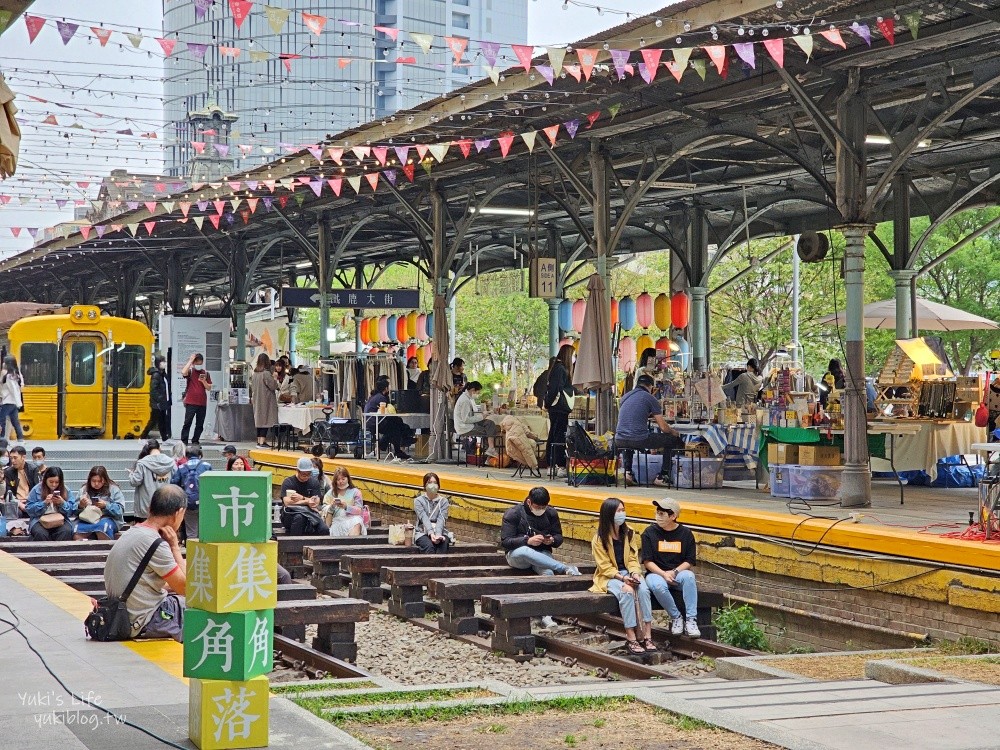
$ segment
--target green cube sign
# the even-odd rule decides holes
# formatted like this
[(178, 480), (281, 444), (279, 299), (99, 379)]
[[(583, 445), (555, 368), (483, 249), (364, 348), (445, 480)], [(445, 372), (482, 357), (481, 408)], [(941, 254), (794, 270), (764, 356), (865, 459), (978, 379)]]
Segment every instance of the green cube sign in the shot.
[(210, 471), (201, 475), (199, 486), (200, 490), (199, 541), (213, 543), (263, 543), (271, 538), (271, 474), (266, 472), (218, 472)]
[(266, 610), (235, 612), (218, 614), (196, 609), (187, 609), (184, 616), (183, 673), (185, 677), (213, 680), (246, 681), (258, 676), (267, 674), (273, 669), (273, 636), (274, 610)]

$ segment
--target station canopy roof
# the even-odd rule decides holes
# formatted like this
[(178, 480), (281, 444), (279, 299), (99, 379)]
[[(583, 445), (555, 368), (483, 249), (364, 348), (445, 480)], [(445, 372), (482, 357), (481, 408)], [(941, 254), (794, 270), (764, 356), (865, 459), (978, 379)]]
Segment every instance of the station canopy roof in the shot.
[[(459, 275), (520, 264), (511, 247), (554, 237), (580, 261), (593, 257), (593, 214), (580, 190), (590, 190), (591, 149), (611, 165), (608, 190), (612, 227), (625, 206), (636, 205), (611, 252), (619, 257), (647, 251), (682, 250), (691, 207), (704, 209), (710, 242), (723, 249), (746, 238), (745, 211), (750, 215), (749, 235), (759, 237), (835, 227), (842, 222), (835, 200), (835, 156), (843, 131), (832, 119), (839, 98), (862, 97), (868, 116), (867, 173), (874, 221), (892, 218), (892, 192), (884, 175), (900, 166), (912, 185), (912, 215), (942, 216), (959, 197), (974, 195), (969, 205), (995, 203), (1000, 172), (1000, 120), (995, 81), (1000, 79), (1000, 0), (900, 4), (838, 0), (767, 1), (688, 0), (574, 44), (564, 63), (575, 65), (579, 50), (596, 49), (598, 68), (578, 83), (572, 71), (549, 84), (537, 69), (509, 68), (495, 84), (488, 78), (395, 115), (327, 138), (321, 162), (307, 149), (232, 177), (234, 182), (160, 197), (152, 212), (144, 206), (100, 222), (103, 229), (52, 240), (0, 263), (0, 298), (66, 302), (80, 289), (99, 289), (131, 273), (137, 294), (162, 292), (169, 258), (179, 259), (195, 291), (225, 296), (233, 271), (227, 264), (240, 251), (263, 254), (255, 268), (254, 286), (279, 286), (292, 267), (308, 259), (303, 239), (315, 247), (320, 216), (330, 225), (331, 254), (343, 239), (336, 269), (417, 261), (428, 269), (430, 190), (433, 183), (446, 200), (448, 269)], [(391, 160), (400, 146), (449, 146), (442, 162), (428, 152), (429, 174), (417, 164), (412, 184), (395, 164), (395, 188), (372, 153), (359, 160), (354, 147), (385, 147)], [(650, 84), (643, 79), (639, 48), (663, 48), (661, 63), (676, 61), (673, 49), (695, 48), (679, 82), (662, 63)], [(474, 214), (488, 198), (488, 207), (537, 211), (536, 217)], [(721, 77), (705, 47), (726, 44), (726, 78)], [(762, 45), (765, 25), (769, 40), (784, 39), (782, 68)], [(631, 70), (620, 80), (610, 53), (629, 49)], [(755, 41), (753, 68), (732, 45)], [(213, 201), (227, 201), (218, 230), (212, 225)], [(813, 49), (808, 62), (800, 44), (809, 21)], [(644, 193), (633, 187), (669, 162)], [(917, 147), (900, 156), (900, 144), (926, 132)], [(304, 178), (293, 193), (280, 185), (287, 178)], [(504, 159), (497, 137), (514, 135)], [(326, 180), (344, 178), (338, 198)], [(330, 149), (344, 149), (340, 167), (330, 157)], [(884, 30), (886, 18), (894, 22), (893, 44)], [(559, 126), (554, 147), (544, 129)], [(754, 38), (739, 34), (739, 26), (757, 30)], [(244, 223), (248, 199), (259, 199)], [(493, 139), (480, 153), (474, 140)], [(522, 135), (535, 131), (533, 151)], [(346, 178), (361, 179), (359, 195)], [(375, 191), (365, 175), (380, 175)], [(185, 222), (180, 205), (192, 202)], [(551, 63), (543, 53), (533, 65)], [(264, 181), (279, 181), (272, 194)], [(150, 237), (144, 222), (156, 221)], [(244, 199), (234, 212), (229, 201)], [(834, 23), (839, 33), (824, 36)]]

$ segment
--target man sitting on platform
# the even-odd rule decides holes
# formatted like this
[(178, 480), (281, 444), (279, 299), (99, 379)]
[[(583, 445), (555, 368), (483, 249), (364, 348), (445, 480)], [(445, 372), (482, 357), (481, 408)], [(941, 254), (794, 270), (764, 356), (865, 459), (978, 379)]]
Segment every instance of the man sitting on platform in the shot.
[[(659, 401), (652, 395), (653, 379), (645, 374), (637, 378), (635, 387), (622, 397), (619, 410), (619, 416), (615, 434), (615, 444), (617, 449), (623, 449), (626, 485), (635, 485), (632, 469), (635, 449), (665, 449), (660, 475), (652, 483), (657, 486), (668, 486), (672, 453), (684, 446), (680, 436), (664, 419)], [(652, 416), (662, 432), (651, 432), (647, 423)]]
[(152, 544), (159, 538), (165, 542), (158, 545), (134, 589), (125, 603), (132, 626), (132, 638), (171, 638), (179, 642), (183, 641), (183, 621), (186, 585), (186, 564), (177, 533), (182, 526), (187, 506), (187, 496), (179, 486), (165, 484), (154, 492), (151, 499), (148, 518), (125, 532), (108, 553), (104, 572), (105, 590), (109, 596), (120, 597)]
[[(645, 578), (648, 588), (671, 618), (671, 634), (676, 635), (684, 634), (696, 638), (701, 636), (697, 623), (697, 585), (692, 568), (696, 565), (696, 544), (692, 531), (676, 521), (680, 511), (679, 501), (669, 498), (654, 500), (656, 522), (646, 527), (641, 538), (641, 560), (648, 573)], [(680, 612), (670, 590), (672, 588), (681, 590), (687, 617)]]

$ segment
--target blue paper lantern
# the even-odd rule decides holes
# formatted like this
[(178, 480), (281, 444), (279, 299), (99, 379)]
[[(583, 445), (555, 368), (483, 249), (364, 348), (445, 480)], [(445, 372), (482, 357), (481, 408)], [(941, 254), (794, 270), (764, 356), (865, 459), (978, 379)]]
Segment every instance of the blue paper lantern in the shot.
[(560, 303), (558, 310), (558, 322), (559, 328), (563, 331), (569, 331), (573, 330), (573, 318), (572, 314), (573, 308), (573, 300), (564, 299)]
[(426, 320), (426, 331), (429, 339), (433, 339), (434, 335), (434, 312), (429, 312), (431, 313), (427, 313)]
[(398, 319), (396, 315), (389, 315), (387, 323), (387, 332), (389, 341), (395, 342), (398, 341), (397, 322)]
[(633, 329), (636, 325), (636, 301), (630, 296), (625, 296), (619, 302), (618, 310), (620, 323), (623, 331), (627, 331)]

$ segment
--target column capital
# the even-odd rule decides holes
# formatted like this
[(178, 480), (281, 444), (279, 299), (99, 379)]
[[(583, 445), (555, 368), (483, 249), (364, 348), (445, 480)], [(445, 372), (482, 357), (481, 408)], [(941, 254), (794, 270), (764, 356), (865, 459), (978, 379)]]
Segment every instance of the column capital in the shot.
[(875, 228), (875, 224), (859, 223), (850, 223), (837, 226), (835, 228), (846, 236), (860, 234), (861, 236), (865, 236)]
[(702, 298), (706, 297), (709, 290), (708, 287), (696, 286), (692, 286), (687, 290), (690, 294), (692, 298)]
[(914, 269), (891, 269), (889, 272), (890, 275), (898, 284), (902, 282), (908, 283), (917, 275), (917, 271)]

